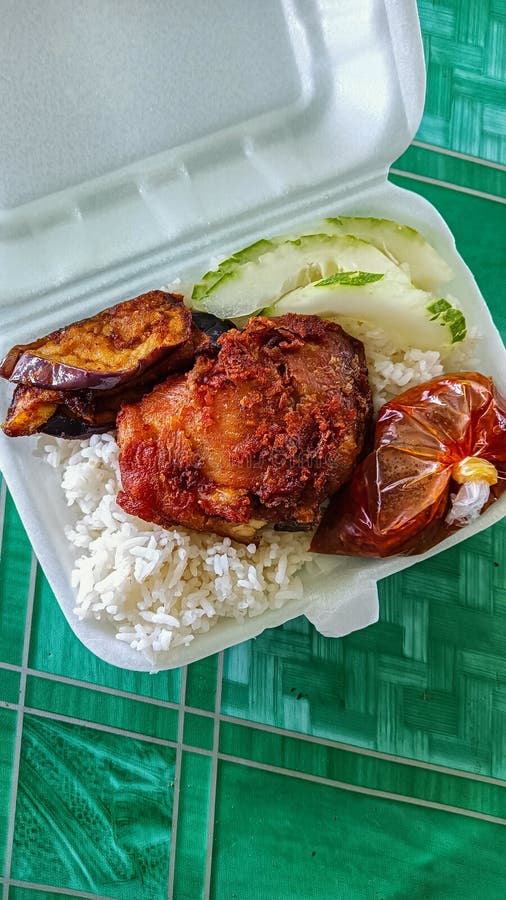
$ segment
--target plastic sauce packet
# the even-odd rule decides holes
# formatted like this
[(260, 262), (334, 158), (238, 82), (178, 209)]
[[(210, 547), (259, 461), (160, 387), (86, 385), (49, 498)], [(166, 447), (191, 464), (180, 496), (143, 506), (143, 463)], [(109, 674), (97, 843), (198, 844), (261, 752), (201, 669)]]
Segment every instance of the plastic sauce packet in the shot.
[(373, 557), (422, 553), (476, 517), (506, 489), (506, 400), (499, 395), (490, 379), (478, 373), (460, 373), (440, 377), (409, 390), (382, 407), (376, 425), (373, 450), (356, 469), (351, 481), (333, 498), (315, 535), (310, 549), (314, 552)]

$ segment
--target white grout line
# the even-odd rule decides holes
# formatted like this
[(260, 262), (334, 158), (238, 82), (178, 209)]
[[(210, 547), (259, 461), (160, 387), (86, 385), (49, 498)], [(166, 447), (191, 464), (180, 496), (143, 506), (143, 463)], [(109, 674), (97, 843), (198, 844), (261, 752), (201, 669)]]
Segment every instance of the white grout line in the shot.
[(181, 745), (183, 751), (186, 752), (198, 755), (206, 756), (207, 757), (212, 758), (212, 751), (204, 748), (194, 747), (190, 745), (183, 744)]
[(219, 753), (218, 758), (224, 761), (238, 764), (243, 766), (277, 774), (285, 775), (303, 780), (360, 794), (438, 810), (490, 822), (495, 824), (506, 825), (506, 819), (466, 809), (426, 800), (351, 784), (286, 768), (279, 767), (225, 754)]
[(210, 791), (208, 809), (208, 822), (205, 877), (204, 890), (204, 900), (209, 900), (211, 883), (212, 860), (214, 836), (218, 759), (221, 701), (222, 691), (224, 654), (222, 650), (219, 655), (218, 660), (216, 686), (215, 709), (215, 713), (211, 770), (210, 779)]
[(64, 888), (30, 882), (15, 880), (10, 880), (10, 886), (25, 888), (42, 892), (46, 892), (64, 895), (79, 898), (84, 898), (84, 900), (114, 900), (116, 899), (105, 895), (99, 895), (69, 888)]
[[(295, 738), (326, 746), (332, 749), (341, 749), (363, 755), (405, 765), (412, 765), (419, 768), (453, 776), (462, 777), (469, 780), (488, 783), (502, 788), (506, 787), (506, 782), (486, 776), (475, 775), (462, 771), (394, 756), (331, 741), (303, 735), (293, 732), (224, 715), (215, 717), (215, 736), (217, 731), (217, 722), (225, 722), (253, 728), (253, 729)], [(219, 753), (215, 755), (215, 739), (213, 735), (213, 749), (209, 750), (159, 738), (110, 726), (35, 708), (25, 707), (25, 713), (38, 717), (89, 728), (95, 730), (144, 741), (177, 750), (180, 745), (182, 751), (210, 757), (214, 764), (215, 757), (244, 762), (242, 758)], [(302, 773), (309, 778), (314, 777), (307, 773)]]
[[(100, 723), (93, 722), (74, 717), (29, 707), (24, 707), (24, 712), (29, 715), (36, 717), (92, 729), (99, 732), (110, 733), (122, 737), (130, 738), (176, 750), (178, 746), (176, 742), (154, 736), (146, 735), (140, 732), (130, 731)], [(212, 757), (212, 751), (202, 748), (182, 744), (182, 750), (197, 754)]]
[(486, 783), (506, 788), (506, 780), (499, 779), (494, 777), (470, 773), (466, 771), (413, 759), (398, 756), (391, 754), (312, 735), (308, 735), (282, 728), (226, 715), (221, 715), (221, 722), (245, 726), (249, 728), (300, 740), (359, 755), (373, 758), (383, 761), (391, 762), (432, 771), (443, 774)]
[[(286, 768), (254, 761), (224, 753), (218, 751), (220, 717), (216, 714), (212, 751), (180, 744), (182, 752), (191, 752), (211, 758), (212, 767), (208, 816), (208, 840), (206, 856), (206, 866), (205, 899), (209, 898), (214, 830), (214, 821), (216, 798), (217, 764), (221, 760), (268, 772), (290, 776), (306, 781), (365, 795), (438, 810), (506, 826), (506, 819), (467, 809), (361, 786), (352, 784)], [(178, 745), (174, 742), (123, 730), (66, 716), (25, 707), (24, 712), (31, 715), (72, 724), (168, 747), (177, 750)], [(220, 654), (217, 677), (216, 712), (220, 707), (223, 663), (222, 654)], [(9, 883), (8, 879), (4, 879), (4, 893), (3, 900), (7, 900), (6, 889)], [(221, 717), (222, 720), (228, 721), (233, 717)], [(454, 774), (454, 770), (450, 770), (450, 774)], [(19, 882), (9, 882), (14, 885)], [(243, 720), (238, 721), (243, 724)]]
[[(212, 751), (184, 744), (180, 738), (183, 732), (178, 730), (178, 743), (173, 742), (75, 718), (29, 708), (25, 708), (25, 713), (90, 728), (169, 747), (178, 751), (194, 753), (211, 758), (212, 762), (209, 810), (208, 841), (206, 859), (206, 899), (209, 895), (212, 854), (212, 841), (214, 833), (214, 818), (216, 794), (217, 761), (222, 760), (270, 772), (296, 777), (303, 780), (323, 784), (352, 792), (393, 800), (414, 805), (423, 806), (479, 819), (497, 824), (506, 825), (506, 819), (467, 809), (429, 801), (422, 799), (347, 783), (248, 759), (218, 752), (219, 730), (220, 721), (249, 726), (257, 729), (290, 737), (302, 737), (296, 733), (268, 726), (259, 725), (228, 716), (215, 716), (215, 724)], [(425, 767), (422, 763), (412, 761), (422, 768), (430, 768), (451, 775), (460, 775), (474, 779), (471, 775), (455, 770), (432, 766)], [(218, 697), (221, 703), (222, 664), (220, 659), (218, 666), (218, 676), (216, 709), (219, 708)], [(310, 738), (313, 742), (336, 748), (348, 749), (348, 745), (339, 745), (333, 742)], [(504, 787), (504, 782), (478, 775), (476, 779)], [(399, 762), (399, 758), (376, 753), (372, 751), (366, 751), (366, 755), (370, 755)], [(174, 818), (177, 817), (178, 800), (175, 795)], [(173, 884), (173, 879), (169, 881), (169, 891)]]
[[(290, 730), (247, 719), (223, 714), (219, 716), (220, 721), (255, 729), (321, 745), (355, 754), (428, 770), (443, 774), (504, 787), (506, 783), (506, 779), (496, 778), (421, 760), (409, 758), (318, 736)], [(115, 696), (123, 696), (143, 702), (177, 710), (179, 705), (168, 701), (162, 701), (93, 684), (28, 668), (28, 675), (95, 690)], [(209, 718), (215, 718), (215, 712), (185, 705), (183, 709), (184, 713), (194, 714)], [(21, 672), (21, 666), (0, 662), (0, 669)], [(17, 709), (19, 705), (3, 703), (9, 708)], [(117, 733), (134, 734), (138, 736), (137, 732), (127, 732), (117, 729)], [(78, 719), (78, 723), (86, 726), (88, 721)], [(35, 715), (40, 714), (36, 708), (30, 711)], [(100, 730), (100, 723), (93, 723)], [(177, 746), (173, 741), (172, 746)]]
[(413, 180), (431, 184), (458, 192), (467, 194), (496, 202), (500, 204), (506, 204), (506, 198), (458, 185), (426, 176), (395, 168), (390, 168), (390, 173), (394, 175), (405, 177)]
[(500, 163), (484, 159), (453, 150), (445, 148), (418, 140), (413, 140), (411, 143), (412, 146), (431, 151), (486, 167), (506, 172), (506, 166)]
[(26, 609), (26, 613), (19, 692), (19, 702), (15, 737), (8, 825), (5, 848), (4, 871), (5, 879), (2, 894), (3, 900), (8, 900), (9, 888), (9, 880), (11, 867), (13, 848), (16, 804), (20, 764), (24, 711), (24, 705), (32, 619), (37, 571), (37, 559), (32, 549), (31, 566)]
[(120, 736), (132, 738), (145, 742), (176, 749), (178, 744), (176, 742), (154, 736), (145, 735), (140, 732), (131, 731), (114, 727), (106, 724), (93, 722), (74, 717), (29, 707), (24, 707), (24, 713), (37, 717), (74, 725)]
[(184, 710), (185, 714), (187, 713), (200, 715), (201, 717), (214, 718), (215, 717), (215, 713), (211, 711), (185, 705)]
[(155, 698), (147, 697), (130, 692), (120, 690), (65, 676), (56, 675), (52, 673), (48, 673), (29, 668), (26, 673), (50, 681), (54, 681), (76, 687), (81, 687), (95, 691), (135, 701), (141, 701), (148, 704), (174, 710), (179, 710), (179, 704), (172, 701), (166, 701)]
[(179, 711), (176, 755), (173, 800), (172, 817), (172, 826), (171, 833), (167, 896), (168, 900), (172, 900), (175, 870), (176, 852), (178, 825), (179, 801), (181, 786), (182, 751), (183, 741), (186, 691), (187, 671), (186, 665), (181, 671), (180, 707)]
[[(141, 702), (146, 704), (175, 710), (179, 710), (180, 706), (177, 702), (167, 701), (110, 687), (57, 674), (31, 668), (27, 668), (27, 675), (72, 686), (82, 687), (91, 691), (95, 691), (110, 695)], [(214, 713), (208, 710), (198, 708), (184, 705), (184, 712), (191, 712), (205, 717), (214, 718)], [(22, 667), (0, 661), (0, 669), (6, 669), (12, 671), (20, 672)]]

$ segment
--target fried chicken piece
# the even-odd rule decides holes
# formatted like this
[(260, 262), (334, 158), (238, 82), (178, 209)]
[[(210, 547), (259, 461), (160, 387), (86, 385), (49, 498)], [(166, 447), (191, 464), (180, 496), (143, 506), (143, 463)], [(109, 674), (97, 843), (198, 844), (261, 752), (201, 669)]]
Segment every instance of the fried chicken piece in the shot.
[(165, 526), (180, 524), (201, 531), (211, 531), (247, 542), (253, 538), (258, 528), (267, 523), (291, 529), (311, 529), (319, 520), (321, 503), (349, 478), (361, 452), (371, 417), (371, 398), (363, 346), (339, 327), (318, 317), (289, 314), (274, 320), (258, 317), (251, 319), (243, 331), (229, 331), (217, 339), (221, 349), (217, 358), (202, 356), (186, 376), (172, 376), (137, 403), (123, 406), (117, 418), (122, 489), (117, 502), (128, 512)]

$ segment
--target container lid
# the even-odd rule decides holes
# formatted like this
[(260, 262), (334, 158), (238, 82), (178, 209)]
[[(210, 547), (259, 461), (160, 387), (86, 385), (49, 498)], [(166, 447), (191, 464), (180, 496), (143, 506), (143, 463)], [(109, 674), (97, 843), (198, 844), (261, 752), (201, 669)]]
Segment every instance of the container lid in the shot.
[(117, 291), (146, 288), (178, 274), (189, 262), (232, 247), (250, 235), (272, 232), (290, 214), (295, 222), (322, 204), (384, 176), (390, 164), (409, 145), (422, 115), (424, 92), (423, 55), (415, 0), (257, 0), (171, 0), (90, 0), (77, 4), (70, 0), (3, 0), (0, 50), (2, 61), (0, 199), (0, 300), (5, 344), (36, 315), (39, 331), (57, 308), (66, 321), (86, 311), (103, 306), (106, 299), (125, 299)]

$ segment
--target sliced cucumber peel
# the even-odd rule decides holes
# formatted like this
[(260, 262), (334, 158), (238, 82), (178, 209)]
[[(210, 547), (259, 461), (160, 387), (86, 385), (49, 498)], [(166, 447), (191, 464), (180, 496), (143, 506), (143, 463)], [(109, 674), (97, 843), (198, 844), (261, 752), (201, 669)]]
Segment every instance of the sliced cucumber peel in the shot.
[(428, 304), (426, 308), (431, 317), (431, 321), (437, 321), (448, 328), (452, 336), (452, 343), (456, 343), (461, 342), (465, 339), (467, 332), (466, 320), (462, 312), (445, 299), (439, 299)]
[[(395, 262), (408, 267), (410, 279), (414, 285), (428, 291), (437, 291), (454, 277), (451, 268), (435, 249), (419, 232), (407, 225), (398, 223), (391, 220), (371, 217), (330, 217), (318, 222), (314, 226), (314, 231), (337, 235), (349, 234), (368, 242), (387, 255)], [(308, 233), (313, 230), (308, 228)]]
[(368, 323), (373, 327), (380, 327), (403, 347), (415, 346), (422, 350), (437, 350), (443, 353), (466, 338), (466, 323), (463, 313), (447, 300), (433, 300), (429, 294), (413, 286), (402, 271), (384, 273), (381, 277), (361, 284), (339, 283), (333, 280), (330, 284), (314, 283), (288, 293), (277, 302), (263, 311), (264, 316), (274, 318), (287, 313), (310, 314), (338, 322), (343, 319), (350, 319)]
[(340, 273), (359, 272), (377, 274), (398, 271), (398, 266), (386, 255), (370, 244), (350, 235), (311, 234), (278, 243), (270, 242), (260, 242), (224, 261), (215, 271), (207, 273), (196, 286), (192, 296), (194, 307), (222, 318), (237, 318), (253, 314), (270, 305), (289, 291)]
[(220, 282), (227, 273), (234, 270), (237, 266), (251, 261), (255, 261), (263, 254), (275, 248), (277, 242), (266, 239), (259, 239), (259, 240), (237, 252), (230, 257), (222, 261), (216, 270), (211, 270), (204, 274), (200, 280), (194, 286), (192, 294), (192, 300), (198, 301), (205, 297), (213, 288), (216, 284)]
[(303, 234), (258, 240), (223, 260), (216, 268), (204, 274), (194, 287), (192, 298), (195, 309), (211, 313), (220, 318), (228, 318), (241, 325), (252, 315), (260, 313), (274, 317), (289, 312), (318, 315), (338, 321), (347, 318), (373, 324), (396, 336), (399, 344), (440, 351), (464, 340), (467, 332), (464, 315), (451, 301), (440, 297), (441, 285), (451, 279), (452, 271), (445, 261), (420, 233), (409, 226), (380, 218), (343, 216), (321, 220)]

